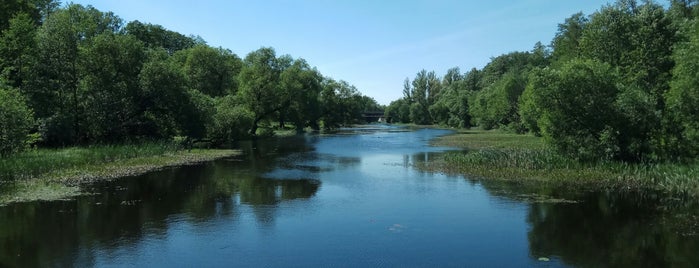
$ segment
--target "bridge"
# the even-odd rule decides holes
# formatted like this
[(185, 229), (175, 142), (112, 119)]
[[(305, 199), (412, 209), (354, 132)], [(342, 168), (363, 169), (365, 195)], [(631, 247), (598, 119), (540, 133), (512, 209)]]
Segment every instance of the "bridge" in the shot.
[(384, 123), (390, 122), (390, 117), (386, 118), (383, 111), (371, 111), (367, 112), (362, 112), (362, 116), (367, 123), (377, 122)]

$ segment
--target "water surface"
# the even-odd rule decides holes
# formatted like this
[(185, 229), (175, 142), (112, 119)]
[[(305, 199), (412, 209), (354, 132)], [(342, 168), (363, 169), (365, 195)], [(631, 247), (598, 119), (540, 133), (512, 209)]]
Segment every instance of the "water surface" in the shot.
[(212, 267), (465, 267), (554, 267), (569, 266), (592, 267), (697, 267), (699, 263), (696, 206), (680, 202), (664, 202), (663, 197), (646, 193), (583, 192), (468, 179), (463, 177), (421, 172), (413, 167), (416, 162), (429, 161), (448, 149), (427, 146), (430, 140), (450, 131), (428, 129), (414, 130), (378, 125), (346, 130), (334, 135), (310, 135), (242, 143), (245, 156), (194, 166), (168, 169), (146, 175), (91, 185), (85, 190), (94, 194), (63, 201), (23, 203), (0, 207), (0, 267), (67, 266)]

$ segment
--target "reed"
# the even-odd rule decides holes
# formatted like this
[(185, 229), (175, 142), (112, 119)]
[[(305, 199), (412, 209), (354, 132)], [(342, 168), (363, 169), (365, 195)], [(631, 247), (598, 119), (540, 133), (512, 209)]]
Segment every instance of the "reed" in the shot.
[(420, 164), (420, 168), (427, 170), (461, 174), (468, 176), (489, 179), (524, 181), (535, 181), (539, 183), (558, 184), (631, 190), (636, 189), (651, 189), (686, 197), (699, 197), (699, 162), (687, 163), (630, 163), (610, 161), (596, 162), (581, 162), (562, 156), (546, 146), (541, 138), (533, 136), (512, 134), (494, 131), (469, 130), (437, 139), (434, 145), (456, 147), (464, 150), (445, 153), (442, 158), (435, 161)]
[(236, 155), (241, 152), (235, 150), (203, 149), (182, 150), (174, 143), (167, 142), (119, 145), (105, 145), (56, 149), (38, 149), (14, 155), (12, 157), (0, 158), (0, 206), (14, 202), (21, 202), (41, 200), (54, 200), (68, 198), (81, 194), (81, 185), (92, 182), (142, 174), (165, 167), (193, 164)]
[(163, 155), (177, 151), (177, 146), (171, 143), (159, 142), (152, 143), (119, 145), (96, 145), (85, 147), (74, 147), (58, 149), (37, 149), (28, 151), (4, 158), (0, 158), (0, 181), (5, 181), (34, 178), (44, 174), (58, 170), (72, 169), (86, 166), (95, 165), (133, 158)]

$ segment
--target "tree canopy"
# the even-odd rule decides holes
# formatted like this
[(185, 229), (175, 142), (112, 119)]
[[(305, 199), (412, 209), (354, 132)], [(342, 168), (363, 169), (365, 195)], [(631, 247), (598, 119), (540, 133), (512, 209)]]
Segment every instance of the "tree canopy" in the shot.
[[(457, 68), (449, 69), (443, 79), (434, 85), (423, 81), (434, 81), (434, 72), (420, 71), (413, 80), (407, 78), (403, 89), (404, 97), (391, 103), (385, 113), (396, 121), (462, 127), (476, 126), (485, 129), (499, 128), (520, 133), (530, 132), (536, 135), (543, 135), (552, 147), (575, 158), (588, 160), (613, 159), (628, 161), (661, 161), (671, 159), (691, 159), (699, 156), (697, 94), (699, 71), (697, 55), (697, 1), (670, 1), (669, 5), (663, 6), (652, 1), (618, 0), (589, 15), (578, 13), (572, 15), (559, 24), (557, 32), (548, 46), (537, 43), (531, 51), (507, 53), (493, 58), (484, 67), (461, 74)], [(439, 88), (437, 95), (428, 93), (427, 88)]]
[(273, 48), (264, 47), (250, 53), (243, 59), (228, 49), (210, 46), (198, 36), (187, 36), (157, 25), (135, 21), (126, 23), (115, 14), (98, 10), (91, 6), (70, 4), (60, 7), (56, 0), (18, 0), (0, 3), (0, 79), (2, 86), (3, 116), (0, 120), (3, 127), (0, 154), (4, 156), (21, 150), (31, 144), (43, 146), (67, 146), (98, 143), (129, 142), (154, 139), (171, 139), (176, 136), (210, 140), (218, 144), (271, 132), (275, 127), (284, 128), (290, 125), (299, 132), (308, 127), (315, 129), (332, 129), (342, 125), (363, 122), (361, 111), (383, 109), (371, 98), (361, 95), (358, 90), (347, 82), (326, 77), (304, 60), (286, 55), (278, 56)]

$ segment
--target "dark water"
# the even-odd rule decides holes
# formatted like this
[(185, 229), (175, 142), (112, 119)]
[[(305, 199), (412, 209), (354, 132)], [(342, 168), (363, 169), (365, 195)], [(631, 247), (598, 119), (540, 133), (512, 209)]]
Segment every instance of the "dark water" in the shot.
[[(413, 167), (414, 163), (433, 159), (446, 149), (426, 146), (431, 138), (449, 133), (443, 130), (408, 130), (390, 127), (369, 128), (348, 130), (338, 135), (296, 137), (241, 144), (246, 156), (191, 167), (173, 168), (143, 176), (94, 185), (87, 190), (95, 194), (65, 201), (26, 203), (0, 207), (0, 267), (68, 266), (207, 267), (485, 267), (571, 266), (592, 267), (697, 267), (699, 263), (699, 242), (696, 206), (651, 194), (584, 192), (473, 180), (457, 176), (423, 173)], [(578, 202), (547, 202), (562, 199)]]

